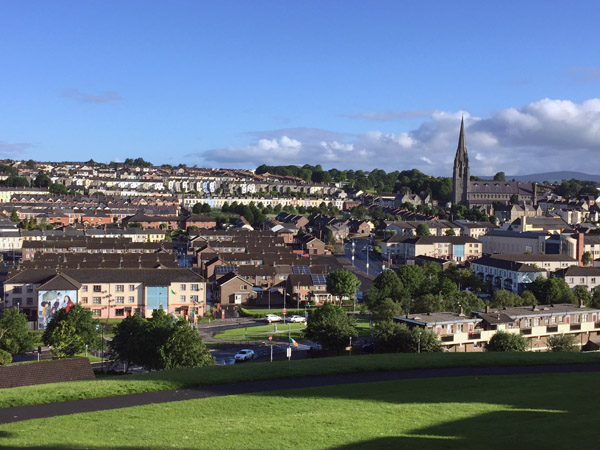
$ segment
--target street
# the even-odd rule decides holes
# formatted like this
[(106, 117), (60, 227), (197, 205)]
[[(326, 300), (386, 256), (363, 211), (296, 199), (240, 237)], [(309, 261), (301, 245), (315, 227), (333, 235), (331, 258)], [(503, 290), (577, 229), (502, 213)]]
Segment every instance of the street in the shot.
[[(370, 253), (364, 252), (363, 251), (368, 244), (370, 238), (366, 238), (362, 239), (354, 239), (354, 265), (360, 271), (376, 277), (382, 272), (382, 261), (379, 259), (373, 259)], [(352, 263), (352, 250), (353, 246), (351, 242), (347, 242), (344, 246), (345, 255), (348, 261)], [(367, 257), (368, 259), (369, 266), (367, 269)]]

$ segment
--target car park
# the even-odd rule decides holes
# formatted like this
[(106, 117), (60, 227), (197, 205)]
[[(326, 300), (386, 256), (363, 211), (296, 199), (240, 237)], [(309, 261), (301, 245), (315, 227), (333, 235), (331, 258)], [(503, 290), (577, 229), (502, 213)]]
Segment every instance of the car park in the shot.
[(298, 315), (294, 315), (289, 318), (289, 320), (290, 322), (295, 323), (304, 323), (306, 322), (306, 318), (303, 316)]
[(282, 318), (280, 316), (273, 314), (267, 314), (265, 317), (265, 321), (268, 323), (277, 322), (282, 321)]
[(255, 358), (255, 354), (253, 350), (249, 349), (242, 349), (238, 351), (238, 352), (234, 357), (236, 362), (237, 361), (243, 361), (250, 360)]

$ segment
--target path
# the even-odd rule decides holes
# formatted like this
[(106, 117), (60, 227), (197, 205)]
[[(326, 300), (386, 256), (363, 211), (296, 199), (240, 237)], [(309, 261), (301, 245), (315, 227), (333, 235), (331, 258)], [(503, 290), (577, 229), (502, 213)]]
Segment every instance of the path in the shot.
[(130, 407), (135, 406), (221, 396), (247, 394), (272, 391), (360, 383), (367, 383), (408, 379), (471, 376), (522, 375), (529, 374), (547, 374), (581, 372), (600, 372), (600, 364), (582, 364), (578, 365), (505, 366), (501, 367), (483, 367), (422, 369), (342, 374), (246, 382), (208, 386), (193, 388), (78, 400), (57, 403), (6, 408), (0, 409), (0, 424), (15, 422), (39, 418), (45, 418), (73, 414)]

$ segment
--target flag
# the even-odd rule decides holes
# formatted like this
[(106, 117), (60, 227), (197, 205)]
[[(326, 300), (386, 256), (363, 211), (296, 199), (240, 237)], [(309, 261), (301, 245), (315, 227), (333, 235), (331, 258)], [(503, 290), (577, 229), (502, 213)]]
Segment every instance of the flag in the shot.
[(294, 347), (298, 347), (299, 345), (294, 339), (290, 337), (289, 340), (290, 340), (290, 344), (294, 346)]
[(173, 289), (171, 289), (171, 294), (175, 295), (175, 293)]

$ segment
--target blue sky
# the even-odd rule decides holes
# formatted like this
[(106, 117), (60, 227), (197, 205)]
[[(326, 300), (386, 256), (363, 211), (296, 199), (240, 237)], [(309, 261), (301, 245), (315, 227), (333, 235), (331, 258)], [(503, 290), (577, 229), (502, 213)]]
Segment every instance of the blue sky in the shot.
[(450, 174), (461, 116), (465, 117), (472, 173), (489, 175), (501, 170), (513, 175), (562, 169), (598, 172), (590, 163), (600, 150), (600, 55), (598, 51), (600, 2), (538, 2), (270, 1), (2, 1), (0, 13), (0, 157), (17, 159), (110, 161), (140, 156), (155, 163), (183, 163), (205, 167), (255, 167), (262, 163), (321, 164), (325, 167), (397, 170), (417, 168), (432, 175)]

